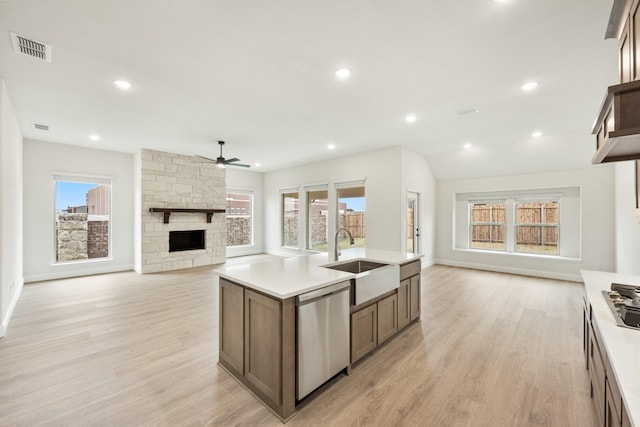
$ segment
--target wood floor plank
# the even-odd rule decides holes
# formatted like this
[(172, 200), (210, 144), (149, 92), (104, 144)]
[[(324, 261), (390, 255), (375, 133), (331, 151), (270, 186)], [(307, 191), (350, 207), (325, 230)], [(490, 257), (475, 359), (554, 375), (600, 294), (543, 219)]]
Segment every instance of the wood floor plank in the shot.
[[(0, 426), (86, 426), (90, 425), (181, 426), (276, 426), (283, 425), (261, 403), (218, 365), (218, 284), (214, 268), (201, 268), (142, 276), (129, 272), (27, 284), (16, 307), (7, 336), (0, 340)], [(414, 323), (353, 367), (351, 375), (338, 377), (324, 391), (305, 404), (287, 425), (305, 426), (595, 426), (582, 354), (581, 321), (581, 284), (436, 265), (422, 272), (422, 322)]]

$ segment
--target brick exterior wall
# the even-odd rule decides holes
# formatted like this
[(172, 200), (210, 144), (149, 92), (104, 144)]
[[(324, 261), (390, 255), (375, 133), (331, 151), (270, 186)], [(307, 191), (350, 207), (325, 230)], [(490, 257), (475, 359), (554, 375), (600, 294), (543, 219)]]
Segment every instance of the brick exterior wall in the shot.
[(104, 258), (109, 256), (109, 221), (88, 221), (87, 238), (87, 255), (89, 259), (98, 258)]

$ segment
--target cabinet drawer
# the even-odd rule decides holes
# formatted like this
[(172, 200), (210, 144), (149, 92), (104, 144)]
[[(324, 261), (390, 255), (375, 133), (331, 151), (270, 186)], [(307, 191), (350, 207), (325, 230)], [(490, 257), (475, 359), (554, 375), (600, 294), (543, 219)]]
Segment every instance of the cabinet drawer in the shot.
[(400, 266), (400, 282), (412, 276), (420, 274), (421, 270), (421, 264), (420, 260), (416, 260), (418, 261), (411, 262)]

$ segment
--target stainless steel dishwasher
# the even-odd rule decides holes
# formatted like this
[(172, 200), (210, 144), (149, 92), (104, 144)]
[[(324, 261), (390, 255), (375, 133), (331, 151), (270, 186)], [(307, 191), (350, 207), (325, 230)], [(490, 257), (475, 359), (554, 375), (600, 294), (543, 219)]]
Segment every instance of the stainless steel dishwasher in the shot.
[(298, 296), (296, 301), (297, 309), (297, 367), (296, 398), (300, 400), (349, 365), (349, 294), (350, 282), (346, 281)]

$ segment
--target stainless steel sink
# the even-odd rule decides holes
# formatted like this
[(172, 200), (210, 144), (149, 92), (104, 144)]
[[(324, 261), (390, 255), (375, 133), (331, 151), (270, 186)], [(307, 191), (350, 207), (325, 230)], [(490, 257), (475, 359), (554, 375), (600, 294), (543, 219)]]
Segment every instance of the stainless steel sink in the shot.
[(358, 259), (322, 266), (326, 268), (348, 272), (355, 274), (355, 278), (351, 279), (353, 281), (354, 295), (354, 304), (358, 305), (399, 287), (399, 266), (372, 261), (364, 259)]
[(326, 266), (328, 268), (357, 274), (375, 269), (389, 265), (387, 264), (376, 262), (364, 260), (356, 260), (354, 261), (349, 261), (334, 265)]

